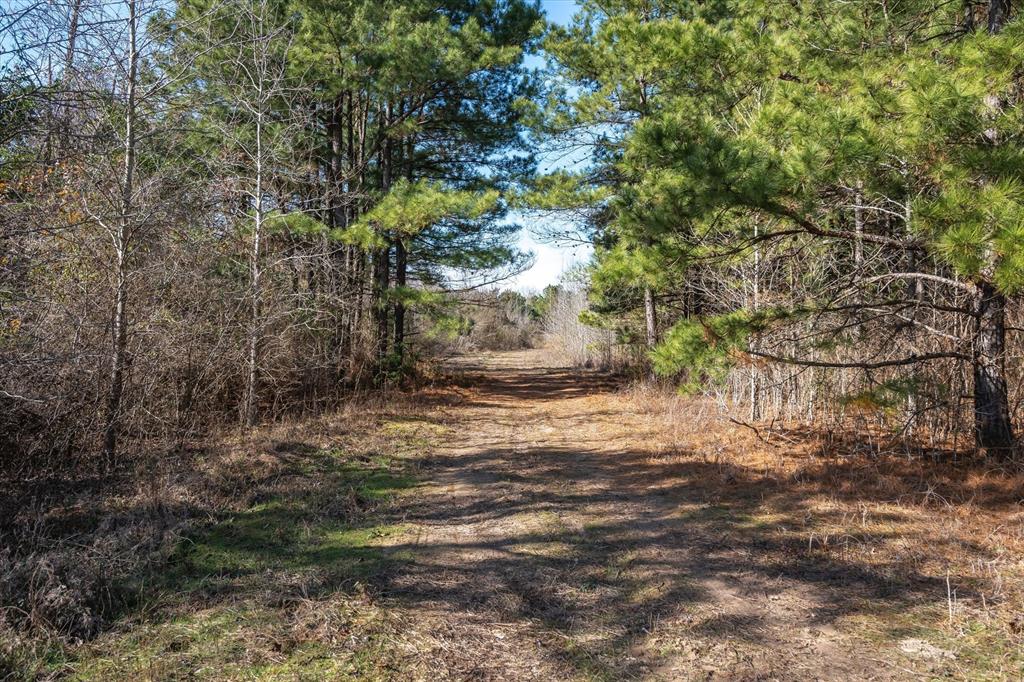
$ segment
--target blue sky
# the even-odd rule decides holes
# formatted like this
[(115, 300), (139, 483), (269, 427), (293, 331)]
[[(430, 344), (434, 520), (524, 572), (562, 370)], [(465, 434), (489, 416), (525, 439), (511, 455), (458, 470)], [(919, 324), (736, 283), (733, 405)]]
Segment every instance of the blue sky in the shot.
[(572, 17), (576, 12), (578, 8), (577, 3), (573, 0), (543, 0), (542, 4), (549, 20), (563, 25), (568, 24)]
[[(562, 273), (579, 263), (589, 260), (592, 250), (589, 245), (552, 243), (540, 240), (540, 235), (554, 231), (558, 226), (553, 219), (537, 218), (533, 216), (512, 215), (514, 221), (527, 226), (520, 232), (519, 247), (534, 254), (535, 260), (532, 268), (504, 284), (504, 286), (525, 292), (542, 290), (545, 286), (558, 282)], [(543, 0), (542, 5), (550, 21), (562, 24), (567, 24), (579, 8), (574, 0)], [(550, 170), (567, 164), (561, 163), (545, 163), (543, 159), (540, 165), (542, 170)], [(531, 57), (527, 64), (533, 67), (541, 66), (544, 60), (540, 57)]]

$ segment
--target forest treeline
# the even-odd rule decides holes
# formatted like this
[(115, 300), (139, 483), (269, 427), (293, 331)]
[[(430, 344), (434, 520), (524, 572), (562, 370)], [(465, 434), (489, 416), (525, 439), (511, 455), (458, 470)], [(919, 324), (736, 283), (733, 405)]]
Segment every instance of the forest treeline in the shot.
[(383, 2), (246, 0), (17, 2), (4, 3), (0, 97), (0, 238), (4, 245), (0, 307), (0, 396), (6, 473), (16, 475), (41, 466), (116, 465), (126, 442), (179, 444), (216, 423), (239, 419), (244, 425), (327, 406), (356, 387), (379, 386), (408, 370), (412, 316), (442, 319), (449, 309), (445, 291), (477, 288), (519, 270), (529, 259), (514, 247), (519, 227), (505, 222), (507, 190), (533, 171), (519, 103), (534, 96), (535, 78), (523, 68), (524, 55), (536, 48), (544, 27), (540, 8), (526, 1)]
[(591, 271), (590, 321), (616, 331), (622, 340), (648, 346), (655, 371), (693, 390), (712, 390), (747, 409), (751, 419), (841, 417), (855, 409), (896, 434), (982, 449), (996, 458), (1012, 453), (1021, 396), (1018, 294), (1024, 281), (1024, 193), (1021, 96), (1024, 85), (1024, 28), (1009, 0), (807, 2), (582, 2), (582, 13), (571, 27), (554, 31), (545, 44), (561, 77), (561, 89), (548, 94), (545, 123), (556, 144), (590, 145), (596, 163), (584, 173), (554, 173), (539, 180), (531, 197), (536, 208), (585, 216), (598, 253)]
[[(473, 292), (523, 268), (510, 210), (557, 216), (597, 251), (584, 285), (562, 290), (562, 321), (574, 326), (575, 361), (595, 365), (594, 350), (642, 364), (689, 390), (723, 391), (755, 419), (781, 415), (810, 419), (866, 405), (907, 435), (972, 444), (998, 457), (1012, 453), (1021, 391), (1016, 297), (1024, 278), (1024, 196), (1021, 136), (1024, 33), (1009, 0), (805, 2), (646, 0), (583, 1), (569, 27), (547, 25), (540, 4), (519, 0), (376, 1), (338, 0), (16, 1), (5, 4), (0, 45), (0, 241), (0, 401), (6, 474), (91, 461), (112, 469), (128, 443), (181, 443), (218, 423), (260, 421), (327, 407), (351, 391), (396, 381), (437, 334), (467, 335), (465, 308), (481, 304)], [(520, 301), (510, 318), (499, 346), (522, 345), (544, 325)], [(586, 164), (541, 173), (537, 160), (586, 156)], [(529, 54), (544, 55), (546, 69), (527, 69)]]

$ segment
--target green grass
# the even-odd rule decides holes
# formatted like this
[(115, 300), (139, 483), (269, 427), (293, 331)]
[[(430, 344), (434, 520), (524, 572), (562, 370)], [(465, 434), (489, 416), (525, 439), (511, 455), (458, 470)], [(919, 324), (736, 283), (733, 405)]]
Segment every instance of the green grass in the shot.
[(343, 677), (372, 678), (374, 660), (386, 661), (386, 639), (375, 632), (373, 620), (353, 614), (342, 604), (327, 603), (320, 608), (335, 610), (339, 631), (356, 628), (363, 632), (356, 646), (344, 651), (337, 650), (325, 642), (302, 638), (304, 633), (279, 612), (269, 608), (246, 605), (214, 609), (184, 615), (165, 622), (140, 624), (128, 634), (101, 640), (90, 646), (71, 678), (78, 680), (195, 680), (316, 680)]
[[(946, 624), (946, 603), (937, 603), (932, 605), (882, 611), (863, 608), (860, 616), (846, 618), (843, 628), (881, 647), (895, 647), (905, 639), (919, 639), (955, 655), (955, 659), (936, 662), (931, 665), (957, 679), (994, 680), (1021, 679), (1024, 674), (1024, 649), (1006, 629), (1005, 624), (993, 619), (988, 623), (978, 617), (958, 619), (953, 627)], [(916, 662), (927, 668), (930, 661)]]
[(380, 457), (363, 464), (345, 461), (334, 451), (318, 458), (317, 471), (310, 472), (309, 481), (317, 486), (309, 491), (300, 490), (287, 496), (279, 496), (227, 517), (184, 541), (173, 563), (172, 581), (178, 585), (191, 585), (196, 581), (221, 581), (268, 573), (294, 573), (315, 569), (340, 577), (366, 577), (383, 570), (388, 559), (375, 541), (399, 531), (397, 526), (379, 522), (372, 510), (399, 492), (413, 487), (415, 480), (400, 471), (394, 471)]
[(1019, 679), (1024, 677), (1024, 651), (1019, 638), (1008, 633), (1004, 623), (986, 622), (979, 620), (973, 620), (964, 625), (960, 635), (955, 641), (958, 661), (962, 667), (968, 670), (979, 680), (992, 680)]
[(388, 501), (417, 484), (404, 462), (376, 452), (356, 457), (336, 449), (305, 452), (291, 473), (254, 497), (261, 500), (245, 510), (221, 516), (182, 539), (163, 573), (149, 578), (145, 589), (109, 632), (89, 644), (68, 650), (70, 661), (55, 660), (51, 669), (76, 680), (257, 680), (390, 679), (401, 665), (388, 645), (389, 616), (367, 597), (367, 590), (398, 563), (412, 560), (408, 553), (388, 549), (388, 539), (404, 532), (404, 526), (387, 519)]

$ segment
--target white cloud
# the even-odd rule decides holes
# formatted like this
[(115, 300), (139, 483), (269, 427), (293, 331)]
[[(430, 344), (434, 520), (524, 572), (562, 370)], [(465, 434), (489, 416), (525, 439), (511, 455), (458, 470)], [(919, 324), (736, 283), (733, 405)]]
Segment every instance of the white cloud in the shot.
[(562, 245), (538, 242), (525, 227), (521, 232), (518, 244), (519, 248), (534, 253), (534, 263), (532, 267), (506, 283), (505, 287), (523, 292), (539, 292), (549, 285), (558, 283), (563, 273), (578, 264), (587, 262), (592, 254), (592, 246), (585, 244)]
[[(518, 243), (520, 250), (534, 253), (534, 264), (530, 269), (502, 284), (503, 288), (515, 289), (521, 292), (539, 292), (549, 285), (558, 283), (564, 273), (575, 266), (590, 260), (594, 249), (587, 243), (564, 243), (537, 240), (533, 234), (558, 233), (572, 233), (571, 225), (555, 220), (549, 225), (532, 225), (521, 230)], [(557, 170), (578, 171), (590, 164), (590, 150), (583, 147), (566, 152), (541, 154), (541, 173), (547, 173)], [(580, 8), (576, 0), (543, 0), (542, 4), (549, 20), (562, 25), (568, 25)], [(543, 65), (543, 58), (539, 55), (531, 58), (529, 66), (536, 68)], [(512, 215), (513, 220), (529, 223), (529, 215)]]

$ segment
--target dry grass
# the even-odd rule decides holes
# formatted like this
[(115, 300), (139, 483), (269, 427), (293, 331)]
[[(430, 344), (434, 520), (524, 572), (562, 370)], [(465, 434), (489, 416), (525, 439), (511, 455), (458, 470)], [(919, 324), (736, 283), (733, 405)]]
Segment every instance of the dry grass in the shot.
[(549, 366), (543, 353), (530, 351), (463, 358), (454, 377), (433, 376), (434, 387), (357, 403), (325, 418), (264, 428), (248, 436), (223, 433), (217, 447), (174, 458), (131, 494), (71, 498), (49, 506), (38, 536), (59, 540), (54, 549), (70, 553), (71, 517), (88, 547), (99, 538), (100, 521), (114, 509), (136, 510), (125, 518), (164, 519), (166, 541), (152, 564), (126, 567), (109, 582), (125, 594), (80, 644), (50, 624), (21, 620), (9, 610), (5, 662), (15, 679), (160, 680), (480, 679), (485, 680), (782, 680), (1021, 679), (1024, 600), (1024, 480), (1018, 473), (946, 451), (913, 455), (878, 433), (824, 432), (779, 425), (736, 425), (714, 405), (653, 388), (621, 389), (601, 374)]
[[(905, 654), (940, 658), (947, 673), (963, 679), (1020, 679), (1024, 674), (1024, 470), (1018, 465), (994, 463), (968, 453), (916, 447), (886, 433), (827, 430), (792, 425), (736, 423), (714, 403), (682, 397), (658, 387), (634, 386), (609, 399), (609, 410), (634, 412), (648, 427), (646, 438), (650, 464), (666, 475), (698, 459), (716, 473), (701, 480), (709, 504), (725, 503), (744, 515), (742, 531), (756, 533), (766, 546), (783, 547), (844, 567), (853, 576), (862, 573), (892, 577), (894, 581), (910, 576), (927, 579), (933, 594), (898, 610), (850, 614), (838, 623), (880, 643), (899, 639)], [(916, 636), (936, 640), (942, 647), (921, 651)], [(856, 591), (858, 582), (852, 578), (849, 590)]]
[(210, 666), (200, 679), (246, 678), (250, 671), (299, 670), (315, 679), (328, 650), (352, 669), (376, 665), (372, 651), (397, 627), (394, 616), (373, 606), (373, 585), (392, 559), (374, 547), (398, 526), (387, 514), (391, 499), (414, 484), (418, 460), (446, 428), (436, 409), (450, 394), (426, 388), (413, 394), (398, 393), (355, 400), (330, 416), (264, 427), (245, 435), (230, 430), (210, 438), (207, 445), (164, 455), (102, 489), (87, 480), (39, 498), (44, 486), (15, 491), (34, 502), (20, 508), (12, 495), (0, 570), (4, 608), (0, 612), (0, 679), (176, 679), (188, 661), (205, 660)]

